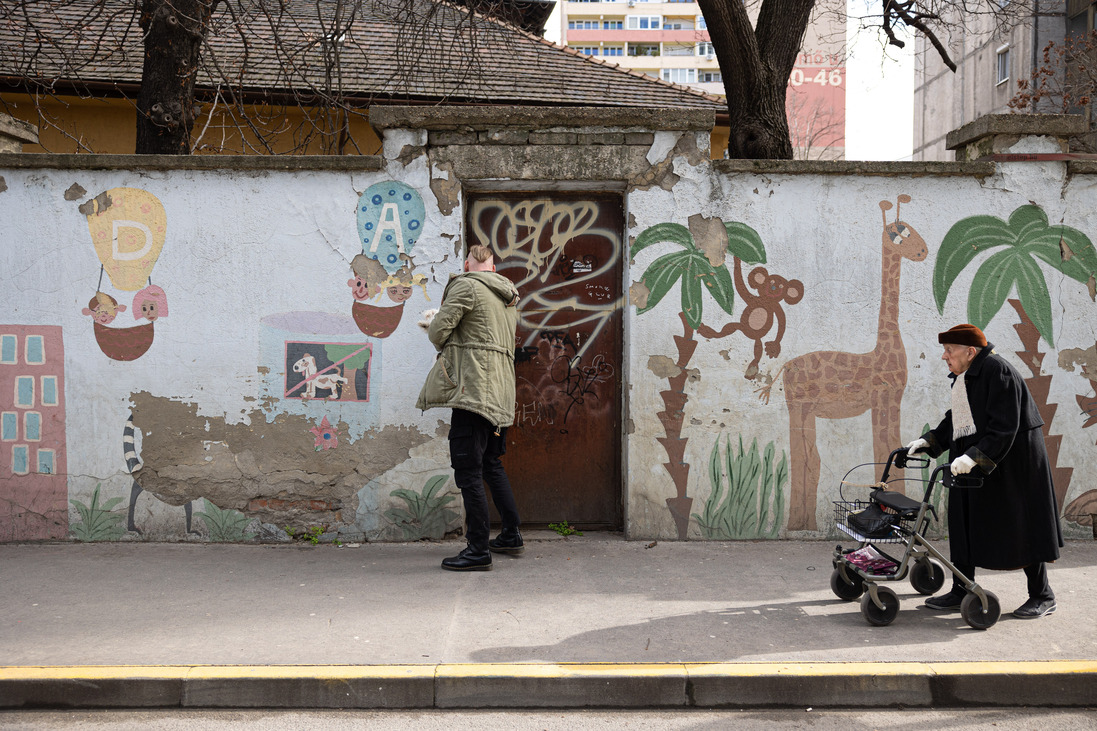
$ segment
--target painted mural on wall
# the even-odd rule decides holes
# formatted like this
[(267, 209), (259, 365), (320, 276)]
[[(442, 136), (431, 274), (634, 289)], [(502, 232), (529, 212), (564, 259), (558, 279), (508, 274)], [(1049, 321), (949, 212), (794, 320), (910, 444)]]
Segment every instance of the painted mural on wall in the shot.
[[(735, 262), (766, 263), (765, 245), (756, 231), (745, 224), (737, 222), (716, 223), (723, 232), (726, 244), (717, 237), (717, 246), (707, 245), (713, 240), (711, 219), (706, 220), (694, 217), (691, 228), (676, 223), (661, 223), (646, 229), (637, 236), (630, 249), (631, 260), (646, 247), (662, 243), (670, 243), (682, 248), (657, 258), (629, 290), (639, 316), (650, 311), (660, 303), (676, 283), (681, 285), (680, 314), (684, 334), (673, 336), (678, 349), (677, 359), (665, 356), (653, 356), (647, 365), (654, 374), (668, 379), (668, 389), (660, 392), (666, 410), (657, 414), (665, 432), (665, 438), (659, 439), (669, 458), (664, 465), (675, 487), (675, 496), (665, 499), (680, 539), (686, 538), (693, 499), (688, 493), (689, 464), (684, 458), (687, 437), (682, 436), (687, 398), (684, 387), (690, 375), (688, 365), (698, 343), (694, 336), (702, 324), (705, 291), (728, 315), (734, 315), (735, 284), (726, 262), (726, 254), (730, 251)], [(704, 249), (698, 245), (694, 232), (707, 243)]]
[(65, 537), (68, 530), (66, 422), (64, 391), (64, 351), (61, 327), (54, 326), (0, 325), (0, 540), (41, 540)]
[[(353, 296), (352, 317), (362, 333), (372, 337), (385, 338), (393, 333), (401, 321), (406, 301), (412, 296), (414, 286), (421, 286), (426, 298), (426, 276), (414, 273), (414, 263), (411, 254), (421, 234), (425, 218), (425, 208), (420, 194), (412, 187), (394, 180), (373, 184), (361, 194), (357, 209), (357, 229), (363, 252), (352, 259), (351, 266), (353, 276), (347, 282)], [(382, 293), (386, 294), (392, 305), (379, 305)]]
[(1092, 525), (1092, 507), (1097, 504), (1097, 490), (1088, 491), (1064, 508), (1064, 501), (1070, 486), (1073, 470), (1059, 465), (1062, 434), (1051, 434), (1051, 425), (1059, 406), (1048, 401), (1052, 377), (1041, 373), (1041, 366), (1046, 354), (1040, 350), (1040, 338), (1054, 348), (1055, 335), (1052, 323), (1052, 297), (1041, 264), (1048, 266), (1085, 287), (1092, 299), (1097, 298), (1097, 253), (1091, 240), (1080, 230), (1064, 225), (1050, 225), (1044, 209), (1032, 204), (1019, 207), (1011, 213), (1008, 220), (986, 215), (968, 217), (953, 225), (944, 238), (934, 267), (933, 290), (938, 311), (943, 313), (946, 301), (957, 278), (977, 260), (981, 260), (968, 289), (967, 310), (969, 322), (984, 329), (1008, 301), (1018, 321), (1014, 326), (1025, 349), (1016, 353), (1031, 373), (1026, 382), (1044, 422), (1042, 427), (1051, 466), (1057, 501), (1066, 520)]
[[(95, 339), (103, 353), (114, 360), (131, 362), (148, 352), (154, 340), (156, 320), (169, 316), (166, 292), (151, 281), (151, 273), (164, 245), (166, 234), (166, 211), (157, 197), (145, 190), (119, 187), (107, 190), (80, 206), (79, 211), (85, 215), (94, 248), (101, 263), (99, 285), (81, 314), (91, 317)], [(116, 297), (104, 290), (103, 273), (121, 298), (123, 292), (134, 292), (130, 306), (120, 303)], [(129, 326), (114, 323), (128, 311), (134, 320), (147, 322)]]
[(739, 437), (737, 451), (729, 435), (721, 444), (721, 439), (717, 439), (710, 453), (708, 465), (708, 475), (711, 489), (702, 512), (692, 514), (704, 538), (717, 540), (776, 539), (784, 525), (785, 492), (788, 475), (787, 454), (782, 451), (778, 459), (776, 445), (770, 441), (760, 452), (757, 439), (753, 440), (749, 448), (744, 448), (743, 437)]
[[(851, 353), (839, 351), (816, 351), (788, 360), (762, 391), (763, 398), (768, 399), (769, 390), (782, 374), (789, 421), (789, 441), (791, 456), (791, 479), (788, 530), (817, 531), (816, 509), (821, 462), (817, 444), (816, 419), (846, 419), (871, 411), (873, 451), (875, 462), (886, 463), (888, 454), (901, 443), (901, 404), (907, 381), (907, 356), (899, 326), (900, 278), (902, 261), (923, 262), (929, 254), (925, 242), (913, 227), (900, 219), (897, 206), (894, 222), (887, 222), (887, 212), (894, 206), (887, 200), (878, 203), (884, 219), (881, 240), (881, 296), (875, 347), (867, 353)], [(899, 195), (898, 204), (910, 203), (910, 195)]]

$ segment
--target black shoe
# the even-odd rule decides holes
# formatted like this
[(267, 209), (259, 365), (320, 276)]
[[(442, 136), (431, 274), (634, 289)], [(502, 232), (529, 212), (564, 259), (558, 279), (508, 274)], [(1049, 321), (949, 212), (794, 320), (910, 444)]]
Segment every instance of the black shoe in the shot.
[(959, 590), (954, 588), (946, 594), (926, 600), (925, 606), (933, 610), (946, 611), (959, 609), (963, 600), (967, 593), (965, 590)]
[(492, 552), (516, 555), (524, 552), (524, 544), (520, 531), (516, 528), (511, 529), (503, 529), (498, 537), (489, 541), (489, 550)]
[(443, 569), (455, 571), (490, 571), (492, 567), (492, 558), (488, 551), (475, 549), (470, 545), (455, 556), (443, 560), (441, 565)]
[(1013, 616), (1022, 619), (1033, 619), (1045, 616), (1054, 613), (1057, 607), (1056, 603), (1053, 598), (1044, 600), (1031, 598), (1013, 612)]

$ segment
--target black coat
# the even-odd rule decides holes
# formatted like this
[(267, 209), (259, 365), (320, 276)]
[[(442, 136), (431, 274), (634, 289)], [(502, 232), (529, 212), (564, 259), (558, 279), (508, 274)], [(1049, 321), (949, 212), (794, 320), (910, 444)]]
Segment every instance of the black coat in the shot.
[(985, 477), (981, 488), (952, 488), (949, 497), (948, 526), (952, 562), (993, 569), (1016, 569), (1036, 562), (1056, 560), (1063, 542), (1048, 456), (1041, 428), (1044, 423), (1021, 375), (988, 345), (975, 358), (965, 374), (965, 387), (977, 432), (954, 441), (951, 409), (938, 426), (923, 436), (930, 445), (929, 455), (936, 457), (948, 448), (950, 461), (966, 454), (977, 463), (971, 475)]

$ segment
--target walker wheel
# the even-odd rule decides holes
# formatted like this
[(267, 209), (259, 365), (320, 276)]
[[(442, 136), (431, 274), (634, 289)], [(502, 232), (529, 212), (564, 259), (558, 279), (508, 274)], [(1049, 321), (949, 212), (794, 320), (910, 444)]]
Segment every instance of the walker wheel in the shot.
[(925, 595), (931, 595), (937, 592), (943, 586), (945, 579), (944, 569), (937, 563), (927, 558), (916, 561), (911, 569), (910, 582), (913, 588), (919, 593)]
[(1000, 604), (996, 595), (986, 590), (987, 608), (984, 612), (982, 603), (977, 595), (969, 592), (962, 601), (960, 609), (961, 615), (968, 625), (975, 629), (986, 630), (997, 622), (1001, 614)]
[(862, 577), (852, 572), (847, 572), (853, 582), (849, 584), (843, 576), (840, 568), (835, 568), (831, 574), (830, 583), (831, 588), (834, 594), (841, 599), (847, 601), (853, 601), (859, 598), (864, 592), (864, 583)]
[(894, 591), (887, 587), (878, 587), (877, 596), (883, 605), (883, 609), (877, 606), (872, 599), (871, 593), (867, 592), (861, 597), (861, 611), (866, 620), (874, 626), (885, 626), (891, 624), (897, 616), (899, 609), (899, 600)]

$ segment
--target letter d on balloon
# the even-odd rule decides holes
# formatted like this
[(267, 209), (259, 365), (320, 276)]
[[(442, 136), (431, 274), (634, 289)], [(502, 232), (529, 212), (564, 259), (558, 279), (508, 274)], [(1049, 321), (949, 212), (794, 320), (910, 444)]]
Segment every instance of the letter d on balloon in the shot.
[[(113, 220), (112, 225), (112, 257), (117, 261), (132, 261), (140, 259), (151, 251), (153, 242), (152, 232), (144, 223), (128, 220)], [(136, 251), (120, 251), (119, 244), (119, 231), (124, 228), (136, 228), (144, 234), (144, 245)]]

